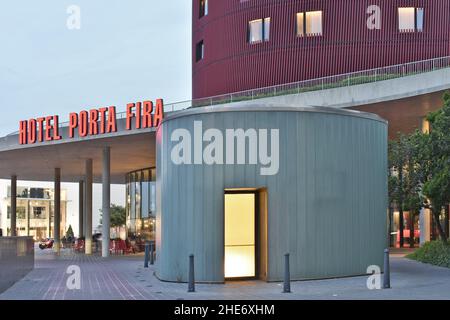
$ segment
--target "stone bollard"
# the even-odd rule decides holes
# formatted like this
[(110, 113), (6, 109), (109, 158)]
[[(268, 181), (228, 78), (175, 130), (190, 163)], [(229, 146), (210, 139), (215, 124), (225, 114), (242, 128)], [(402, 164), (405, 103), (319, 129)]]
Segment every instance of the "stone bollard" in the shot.
[(195, 285), (194, 266), (194, 256), (192, 253), (189, 257), (189, 261), (188, 280), (188, 292), (195, 292)]
[(287, 252), (285, 255), (285, 263), (284, 280), (284, 284), (283, 293), (290, 293), (291, 291), (290, 280), (290, 276), (289, 259), (289, 255)]
[(388, 289), (391, 288), (390, 281), (390, 270), (389, 253), (389, 249), (385, 249), (384, 252), (384, 270), (383, 283), (383, 287), (384, 289)]
[(147, 242), (145, 244), (145, 249), (144, 264), (144, 268), (148, 268), (149, 260), (150, 248), (150, 244), (151, 243)]

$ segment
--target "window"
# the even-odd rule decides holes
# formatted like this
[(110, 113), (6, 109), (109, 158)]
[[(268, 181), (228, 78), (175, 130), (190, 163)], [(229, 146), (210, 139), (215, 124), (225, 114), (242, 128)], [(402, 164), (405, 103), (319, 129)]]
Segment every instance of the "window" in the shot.
[[(21, 206), (18, 206), (16, 212), (16, 219), (26, 219), (26, 208)], [(10, 219), (11, 217), (11, 207), (9, 206), (7, 206), (7, 219)]]
[(269, 41), (270, 35), (270, 25), (271, 19), (269, 16), (268, 18), (253, 20), (249, 22), (248, 27), (248, 42), (251, 43), (257, 43), (265, 41)]
[(33, 207), (33, 216), (30, 218), (37, 219), (45, 219), (46, 217), (46, 208), (44, 207)]
[(322, 11), (310, 11), (308, 12), (301, 12), (297, 13), (297, 36), (322, 36)]
[(196, 60), (197, 62), (203, 59), (204, 59), (204, 44), (203, 40), (198, 43), (197, 42), (196, 49)]
[(422, 32), (424, 27), (424, 8), (406, 7), (401, 7), (403, 8), (398, 8), (398, 12), (399, 30), (401, 32)]
[(200, 10), (199, 17), (202, 18), (204, 16), (208, 15), (208, 0), (199, 0), (200, 2)]
[(423, 118), (422, 121), (422, 133), (429, 134), (430, 132), (430, 127), (431, 129), (430, 122), (426, 119), (428, 118)]

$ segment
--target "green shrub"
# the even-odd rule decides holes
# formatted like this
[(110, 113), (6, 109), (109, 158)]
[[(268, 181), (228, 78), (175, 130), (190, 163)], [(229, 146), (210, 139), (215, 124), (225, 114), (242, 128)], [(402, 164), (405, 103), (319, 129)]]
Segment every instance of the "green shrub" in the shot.
[(450, 244), (446, 244), (439, 240), (425, 243), (424, 246), (418, 249), (413, 253), (407, 256), (408, 258), (425, 263), (433, 264), (438, 266), (450, 268)]

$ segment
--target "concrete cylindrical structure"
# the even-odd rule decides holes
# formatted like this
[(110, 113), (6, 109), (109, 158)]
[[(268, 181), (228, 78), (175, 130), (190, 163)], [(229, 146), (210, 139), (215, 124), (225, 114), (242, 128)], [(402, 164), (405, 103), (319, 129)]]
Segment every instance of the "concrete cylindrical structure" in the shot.
[[(257, 194), (256, 243), (256, 277), (268, 281), (283, 281), (284, 255), (290, 253), (290, 272), (292, 280), (325, 278), (366, 274), (368, 265), (383, 266), (383, 251), (386, 245), (387, 179), (387, 122), (372, 114), (329, 108), (300, 108), (277, 106), (234, 106), (232, 107), (192, 108), (166, 117), (157, 132), (157, 277), (170, 281), (188, 281), (188, 256), (193, 253), (196, 258), (196, 282), (223, 282), (225, 278), (224, 194), (230, 190), (252, 190)], [(231, 164), (228, 149), (215, 149), (215, 164), (207, 160), (208, 146), (222, 134), (224, 146), (229, 143), (226, 129), (242, 129), (249, 134), (254, 130), (258, 148), (252, 148), (251, 139), (245, 140), (245, 164)], [(261, 170), (269, 167), (263, 156), (265, 152), (275, 161), (278, 146), (278, 170)], [(179, 145), (184, 139), (190, 148), (180, 152)], [(278, 130), (278, 141), (270, 135)], [(186, 162), (180, 163), (177, 156), (185, 157)], [(239, 149), (234, 147), (235, 156), (239, 157)], [(256, 162), (253, 153), (257, 152)]]

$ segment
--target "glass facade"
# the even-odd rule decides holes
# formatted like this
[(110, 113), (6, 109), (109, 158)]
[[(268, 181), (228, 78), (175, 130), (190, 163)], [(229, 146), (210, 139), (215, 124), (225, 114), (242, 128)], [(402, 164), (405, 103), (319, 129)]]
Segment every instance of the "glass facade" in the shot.
[(135, 241), (139, 244), (147, 240), (155, 241), (155, 225), (156, 215), (156, 168), (149, 168), (133, 172), (127, 174), (126, 181), (126, 206), (127, 228), (127, 238), (131, 241)]

